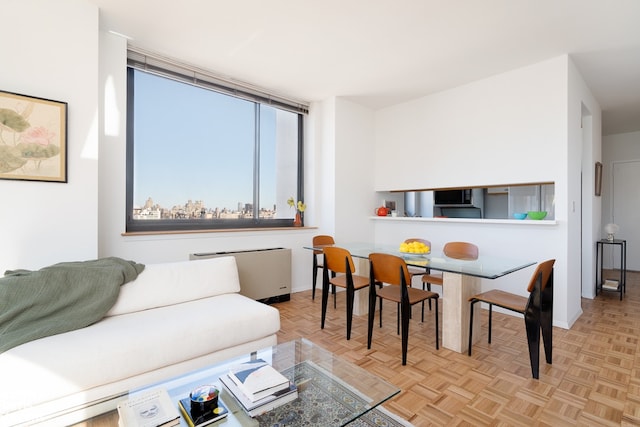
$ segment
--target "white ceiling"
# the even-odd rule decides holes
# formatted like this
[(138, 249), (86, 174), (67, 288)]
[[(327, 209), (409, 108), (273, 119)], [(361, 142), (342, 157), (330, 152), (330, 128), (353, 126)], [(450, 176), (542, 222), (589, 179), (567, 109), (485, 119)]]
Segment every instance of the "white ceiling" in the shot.
[(341, 96), (375, 109), (440, 91), (567, 53), (571, 56), (603, 110), (603, 131), (605, 135), (640, 130), (640, 0), (228, 0), (88, 0), (101, 8), (101, 29), (127, 35), (132, 45), (297, 99), (312, 101)]

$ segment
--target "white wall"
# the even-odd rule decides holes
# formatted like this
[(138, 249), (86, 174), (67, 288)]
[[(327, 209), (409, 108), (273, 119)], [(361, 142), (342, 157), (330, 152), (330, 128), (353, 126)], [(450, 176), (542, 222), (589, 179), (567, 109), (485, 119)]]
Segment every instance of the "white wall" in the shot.
[(375, 189), (381, 191), (476, 185), (483, 186), (516, 183), (552, 181), (557, 182), (566, 180), (566, 138), (567, 58), (563, 56), (385, 109), (376, 113), (375, 168), (387, 172), (376, 176)]
[(98, 167), (97, 163), (98, 151), (97, 109), (98, 101), (98, 9), (82, 0), (59, 0), (54, 2), (47, 0), (2, 0), (0, 8), (2, 17), (0, 32), (3, 47), (1, 72), (2, 90), (26, 95), (68, 102), (67, 157), (68, 183), (0, 180), (0, 233), (3, 243), (0, 247), (0, 272), (16, 268), (40, 268), (55, 262), (96, 258), (98, 254), (98, 193)]
[(374, 114), (372, 110), (338, 97), (336, 101), (335, 166), (335, 210), (336, 223), (335, 236), (337, 240), (356, 242), (373, 240), (373, 229), (371, 223), (365, 219), (372, 214), (375, 207), (379, 206), (373, 187), (374, 177), (377, 173), (374, 167), (374, 153), (372, 141), (374, 140)]

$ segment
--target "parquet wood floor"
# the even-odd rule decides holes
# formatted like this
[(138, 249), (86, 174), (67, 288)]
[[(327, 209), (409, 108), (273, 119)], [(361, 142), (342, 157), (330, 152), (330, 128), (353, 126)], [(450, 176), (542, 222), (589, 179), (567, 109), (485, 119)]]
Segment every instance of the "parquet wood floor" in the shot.
[(618, 294), (607, 293), (592, 300), (582, 299), (583, 313), (570, 330), (554, 327), (553, 365), (547, 365), (541, 348), (540, 380), (532, 380), (523, 319), (505, 314), (494, 313), (492, 345), (487, 343), (488, 311), (481, 310), (482, 326), (481, 341), (474, 345), (472, 357), (445, 349), (435, 350), (432, 313), (425, 313), (425, 323), (420, 322), (419, 306), (414, 307), (410, 328), (408, 359), (406, 367), (401, 364), (401, 339), (396, 333), (396, 313), (394, 304), (385, 304), (382, 329), (375, 327), (372, 348), (368, 351), (366, 316), (354, 316), (351, 340), (346, 341), (344, 293), (338, 293), (337, 310), (330, 304), (324, 331), (320, 329), (321, 302), (319, 297), (312, 301), (310, 291), (292, 294), (290, 301), (273, 305), (281, 311), (281, 330), (278, 334), (279, 343), (303, 336), (374, 373), (401, 388), (402, 392), (383, 405), (389, 410), (418, 426), (639, 426), (640, 419), (640, 272), (628, 272), (627, 294), (621, 302)]

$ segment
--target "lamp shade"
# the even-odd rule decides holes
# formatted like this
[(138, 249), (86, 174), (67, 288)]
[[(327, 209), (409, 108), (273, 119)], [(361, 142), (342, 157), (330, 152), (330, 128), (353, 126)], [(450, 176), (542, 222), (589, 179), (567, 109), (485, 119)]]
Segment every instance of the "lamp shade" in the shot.
[(609, 223), (605, 225), (604, 229), (607, 234), (615, 234), (619, 231), (619, 227), (617, 224), (611, 223)]
[(616, 224), (612, 223), (609, 223), (605, 225), (604, 229), (607, 234), (607, 240), (609, 241), (613, 241), (614, 239), (614, 234), (618, 232), (620, 227)]

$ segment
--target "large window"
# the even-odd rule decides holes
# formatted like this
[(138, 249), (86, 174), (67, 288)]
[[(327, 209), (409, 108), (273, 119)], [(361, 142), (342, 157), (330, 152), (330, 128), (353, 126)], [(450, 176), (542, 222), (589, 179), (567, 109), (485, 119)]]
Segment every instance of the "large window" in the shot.
[(184, 74), (156, 68), (150, 72), (131, 65), (128, 70), (127, 197), (127, 232), (291, 226), (295, 211), (287, 205), (287, 198), (303, 199), (302, 149), (303, 145), (302, 130), (304, 112), (272, 103), (268, 99), (198, 78), (198, 82), (188, 81)]

